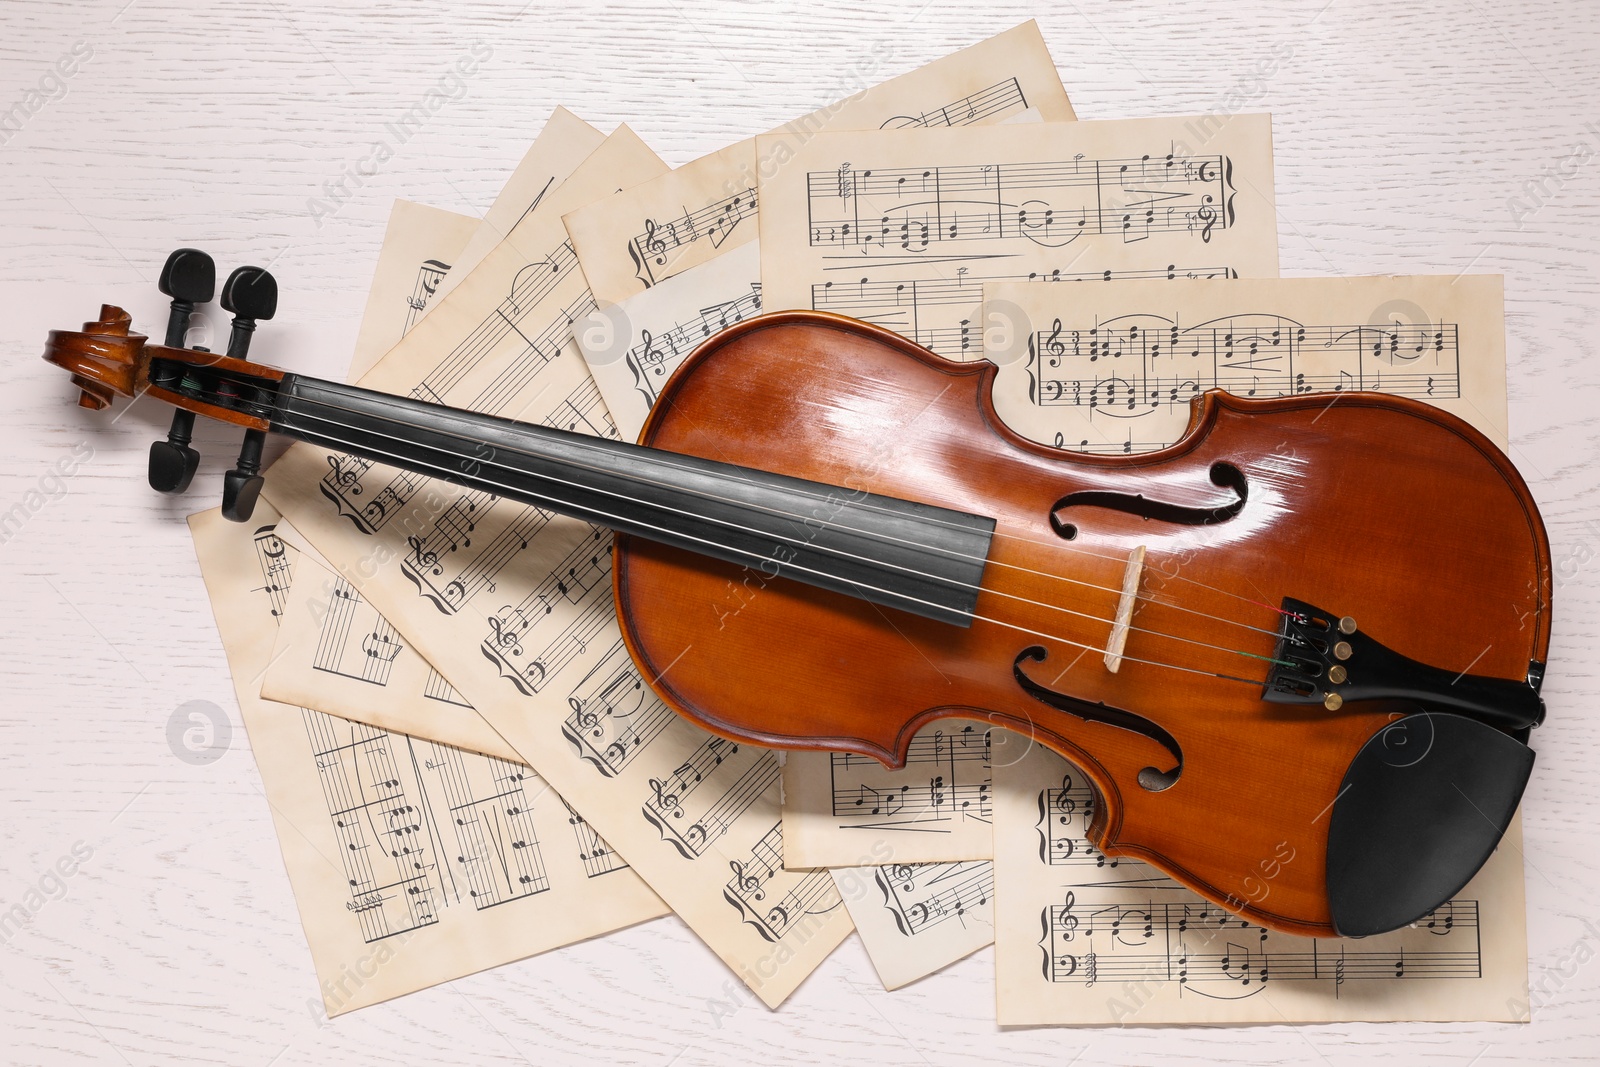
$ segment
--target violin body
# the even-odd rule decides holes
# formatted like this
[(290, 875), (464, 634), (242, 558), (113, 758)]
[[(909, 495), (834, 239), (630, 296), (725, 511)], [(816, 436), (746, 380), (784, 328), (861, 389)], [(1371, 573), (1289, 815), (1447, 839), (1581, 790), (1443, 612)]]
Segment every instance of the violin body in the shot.
[[(1394, 654), (1443, 674), (1435, 693), (1450, 699), (1449, 676), (1536, 690), (1549, 639), (1550, 562), (1545, 531), (1523, 479), (1487, 439), (1457, 418), (1415, 401), (1364, 392), (1247, 401), (1215, 390), (1196, 399), (1183, 440), (1156, 453), (1109, 457), (1068, 454), (1021, 439), (998, 421), (992, 402), (993, 365), (951, 363), (885, 330), (832, 316), (794, 312), (756, 318), (708, 339), (667, 384), (640, 438), (648, 446), (994, 517), (997, 525), (973, 623), (961, 628), (632, 536), (616, 538), (615, 601), (629, 648), (646, 677), (674, 708), (715, 733), (763, 745), (859, 752), (901, 767), (913, 734), (932, 720), (953, 716), (1007, 728), (1059, 752), (1085, 773), (1099, 797), (1090, 836), (1105, 853), (1147, 860), (1213, 900), (1271, 928), (1308, 935), (1363, 934), (1400, 914), (1344, 895), (1391, 892), (1382, 885), (1340, 889), (1357, 872), (1368, 882), (1396, 863), (1384, 850), (1428, 851), (1433, 834), (1473, 833), (1444, 784), (1526, 762), (1473, 798), (1500, 837), (1533, 759), (1511, 730), (1457, 722), (1420, 681), (1289, 704), (1262, 698), (1271, 659), (1283, 659), (1284, 597), (1323, 609), (1332, 625), (1320, 664), (1347, 667), (1353, 684), (1379, 653), (1359, 645), (1346, 665), (1333, 652), (1341, 620)], [(1124, 660), (1114, 673), (1102, 662), (1131, 552), (1147, 549)], [(1457, 759), (1416, 796), (1371, 783), (1418, 754)], [(1430, 858), (1434, 895), (1455, 893), (1488, 853)]]

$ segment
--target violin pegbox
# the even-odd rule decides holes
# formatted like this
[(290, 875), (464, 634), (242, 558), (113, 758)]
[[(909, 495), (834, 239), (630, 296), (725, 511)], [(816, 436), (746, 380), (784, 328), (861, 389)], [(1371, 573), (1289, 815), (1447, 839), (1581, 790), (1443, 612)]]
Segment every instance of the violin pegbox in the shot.
[(147, 336), (131, 331), (131, 317), (121, 307), (102, 305), (99, 320), (84, 323), (82, 331), (50, 331), (43, 358), (69, 372), (72, 383), (80, 389), (78, 405), (97, 410), (106, 409), (115, 395), (134, 397), (144, 390), (148, 382), (149, 357), (146, 353)]
[(222, 307), (235, 315), (226, 354), (216, 354), (203, 347), (182, 346), (195, 305), (210, 301), (215, 291), (215, 267), (210, 255), (193, 248), (179, 248), (169, 256), (157, 284), (172, 299), (165, 345), (150, 345), (146, 336), (132, 331), (130, 315), (119, 307), (103, 305), (99, 319), (85, 324), (83, 331), (51, 331), (43, 358), (67, 370), (80, 392), (79, 404), (96, 410), (108, 407), (116, 394), (131, 398), (146, 395), (177, 407), (167, 438), (151, 443), (147, 479), (154, 490), (179, 494), (188, 488), (199, 465), (199, 454), (190, 446), (196, 414), (242, 427), (246, 432), (236, 466), (224, 476), (222, 512), (235, 522), (248, 519), (262, 487), (259, 464), (282, 371), (246, 360), (257, 321), (271, 318), (277, 310), (277, 283), (266, 269), (247, 265), (234, 271), (222, 288)]

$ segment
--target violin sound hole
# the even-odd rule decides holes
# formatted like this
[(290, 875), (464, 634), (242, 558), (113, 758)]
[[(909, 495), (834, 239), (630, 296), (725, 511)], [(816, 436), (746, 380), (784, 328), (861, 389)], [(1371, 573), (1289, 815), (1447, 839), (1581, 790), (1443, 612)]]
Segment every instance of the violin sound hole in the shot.
[(1209, 472), (1210, 481), (1217, 486), (1233, 490), (1236, 499), (1228, 503), (1208, 508), (1179, 505), (1151, 499), (1141, 494), (1128, 494), (1099, 490), (1075, 492), (1060, 499), (1051, 509), (1048, 521), (1056, 534), (1067, 540), (1075, 539), (1079, 533), (1077, 524), (1067, 521), (1062, 513), (1072, 507), (1100, 507), (1159, 521), (1180, 525), (1208, 525), (1227, 521), (1240, 513), (1247, 499), (1247, 482), (1241, 470), (1228, 462), (1217, 462), (1212, 465)]
[(1017, 655), (1013, 667), (1014, 678), (1026, 693), (1053, 708), (1087, 721), (1104, 723), (1148, 737), (1166, 749), (1175, 765), (1169, 771), (1147, 766), (1137, 774), (1139, 786), (1153, 792), (1165, 790), (1177, 782), (1182, 770), (1182, 751), (1176, 739), (1158, 724), (1131, 712), (1101, 703), (1089, 701), (1056, 691), (1030, 677), (1022, 668), (1025, 662), (1043, 662), (1048, 656), (1047, 650), (1040, 646), (1030, 646)]

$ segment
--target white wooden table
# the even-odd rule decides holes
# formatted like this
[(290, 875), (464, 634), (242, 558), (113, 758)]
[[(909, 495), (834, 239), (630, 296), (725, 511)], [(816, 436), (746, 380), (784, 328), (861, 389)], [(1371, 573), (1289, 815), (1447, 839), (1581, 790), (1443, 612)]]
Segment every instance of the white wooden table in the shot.
[[(43, 105), (0, 132), (0, 436), (1, 587), (0, 914), (26, 911), (0, 938), (0, 1060), (19, 1063), (674, 1062), (1340, 1063), (1373, 1056), (1436, 1065), (1592, 1058), (1600, 1047), (1600, 828), (1596, 827), (1595, 613), (1600, 610), (1600, 355), (1594, 319), (1600, 310), (1600, 10), (1582, 0), (1437, 0), (1420, 10), (1374, 0), (1136, 3), (764, 3), (466, 4), (272, 0), (6, 0), (0, 11), (0, 109), (38, 93)], [(850, 940), (777, 1013), (759, 1006), (682, 924), (670, 918), (329, 1021), (320, 1017), (310, 962), (182, 517), (215, 502), (238, 435), (201, 427), (202, 468), (188, 497), (163, 499), (144, 485), (145, 447), (164, 432), (166, 413), (147, 403), (113, 420), (74, 408), (65, 378), (37, 360), (46, 331), (88, 319), (107, 300), (159, 335), (166, 309), (153, 283), (168, 250), (187, 243), (208, 249), (223, 272), (246, 262), (270, 265), (282, 288), (279, 320), (262, 325), (251, 356), (295, 370), (342, 375), (392, 197), (480, 213), (557, 102), (606, 129), (627, 120), (674, 166), (835, 98), (846, 70), (878, 42), (892, 49), (886, 73), (907, 69), (1036, 15), (1081, 118), (1246, 109), (1274, 112), (1283, 269), (1288, 274), (1504, 272), (1507, 286), (1513, 452), (1545, 512), (1558, 565), (1557, 617), (1538, 767), (1525, 801), (1532, 1024), (996, 1030), (989, 951), (896, 994), (883, 993), (859, 945)], [(308, 208), (478, 40), (493, 51), (454, 100), (320, 222)], [(166, 734), (176, 709), (197, 699), (223, 708), (234, 729), (222, 757), (202, 766), (176, 757)]]

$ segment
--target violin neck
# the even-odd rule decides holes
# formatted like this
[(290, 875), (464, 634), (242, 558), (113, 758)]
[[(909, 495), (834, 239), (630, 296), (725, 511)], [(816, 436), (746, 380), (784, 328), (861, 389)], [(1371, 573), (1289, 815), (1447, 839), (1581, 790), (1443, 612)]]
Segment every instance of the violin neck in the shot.
[(763, 581), (779, 576), (960, 626), (970, 625), (994, 526), (992, 518), (478, 413), (305, 376), (285, 375), (272, 406), (271, 429), (290, 437), (746, 567)]

